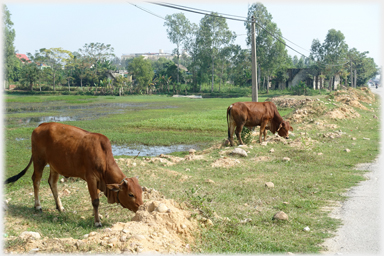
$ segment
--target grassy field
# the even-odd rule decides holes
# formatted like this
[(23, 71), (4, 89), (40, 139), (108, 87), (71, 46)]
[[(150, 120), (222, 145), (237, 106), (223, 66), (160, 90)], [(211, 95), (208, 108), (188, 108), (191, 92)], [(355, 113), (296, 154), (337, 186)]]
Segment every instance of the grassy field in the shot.
[[(93, 132), (98, 132), (107, 136), (113, 144), (126, 145), (136, 144), (155, 145), (186, 144), (201, 144), (205, 150), (196, 153), (204, 156), (202, 160), (186, 161), (166, 167), (158, 163), (121, 167), (126, 176), (139, 176), (141, 185), (159, 190), (166, 198), (172, 198), (179, 202), (186, 202), (199, 209), (204, 217), (212, 219), (214, 226), (209, 228), (201, 226), (201, 231), (193, 248), (194, 252), (213, 253), (318, 253), (321, 249), (321, 244), (341, 222), (329, 217), (325, 208), (345, 199), (343, 193), (363, 179), (363, 172), (352, 168), (358, 163), (370, 162), (379, 155), (379, 120), (372, 115), (379, 116), (379, 100), (363, 104), (369, 110), (354, 109), (361, 117), (332, 120), (322, 115), (342, 105), (338, 102), (330, 101), (328, 96), (311, 97), (321, 99), (323, 110), (315, 113), (301, 123), (290, 122), (294, 129), (294, 135), (287, 141), (296, 143), (286, 144), (280, 141), (263, 146), (254, 142), (246, 149), (249, 153), (247, 158), (227, 155), (226, 151), (231, 150), (221, 145), (227, 136), (226, 109), (230, 104), (239, 101), (250, 101), (250, 98), (225, 98), (191, 99), (155, 96), (106, 97), (76, 96), (5, 96), (7, 110), (5, 128), (5, 177), (19, 173), (27, 164), (30, 157), (30, 136), (37, 123), (26, 123), (25, 118), (33, 116), (76, 116), (78, 120), (65, 122)], [(67, 212), (57, 213), (47, 181), (49, 171), (47, 166), (41, 186), (41, 201), (44, 213), (36, 213), (33, 208), (32, 169), (19, 181), (5, 188), (4, 198), (9, 199), (8, 210), (5, 214), (5, 236), (17, 236), (24, 230), (36, 231), (48, 237), (68, 237), (79, 238), (94, 230), (89, 196), (84, 182), (79, 180), (59, 185), (59, 191), (65, 187), (72, 191), (72, 195), (61, 199)], [(100, 212), (110, 216), (102, 220), (105, 228), (119, 221), (129, 221), (134, 214), (115, 207)], [(231, 167), (211, 167), (214, 162), (224, 157), (237, 159), (241, 163)], [(273, 221), (272, 216), (278, 211), (283, 211), (289, 215), (289, 221)], [(292, 118), (293, 108), (278, 108), (284, 118)], [(334, 127), (322, 129), (316, 124), (318, 119)], [(6, 243), (6, 248), (19, 245), (21, 241), (17, 239)], [(273, 182), (276, 187), (267, 190), (264, 182)], [(339, 132), (340, 137), (324, 136), (329, 132)], [(188, 152), (179, 152), (172, 155), (184, 156)], [(144, 162), (144, 157), (139, 156), (135, 161)], [(307, 226), (311, 228), (310, 233), (302, 230)], [(267, 157), (265, 161), (257, 161), (258, 157)], [(216, 214), (229, 220), (215, 218)], [(263, 101), (268, 97), (264, 95), (258, 101)], [(291, 161), (283, 161), (283, 157), (289, 157)], [(106, 200), (102, 197), (102, 204), (107, 205)], [(207, 178), (215, 183), (206, 183)]]

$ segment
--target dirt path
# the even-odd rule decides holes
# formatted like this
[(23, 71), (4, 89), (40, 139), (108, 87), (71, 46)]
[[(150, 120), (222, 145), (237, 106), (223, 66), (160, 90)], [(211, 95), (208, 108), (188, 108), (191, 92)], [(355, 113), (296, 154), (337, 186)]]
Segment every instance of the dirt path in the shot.
[[(380, 209), (381, 202), (380, 197), (380, 188), (382, 188), (381, 170), (384, 165), (384, 156), (382, 149), (378, 159), (372, 163), (360, 164), (356, 168), (360, 170), (366, 170), (370, 171), (366, 174), (367, 180), (362, 182), (357, 186), (353, 188), (347, 193), (348, 199), (343, 204), (332, 211), (331, 216), (342, 220), (343, 224), (337, 231), (335, 237), (326, 240), (323, 246), (327, 249), (322, 253), (329, 254), (352, 254), (357, 255), (378, 254), (383, 250), (380, 246), (381, 236), (381, 217), (382, 209)], [(372, 92), (379, 94), (383, 100), (383, 88), (376, 89), (372, 87)], [(381, 138), (383, 138), (383, 129), (381, 129)]]

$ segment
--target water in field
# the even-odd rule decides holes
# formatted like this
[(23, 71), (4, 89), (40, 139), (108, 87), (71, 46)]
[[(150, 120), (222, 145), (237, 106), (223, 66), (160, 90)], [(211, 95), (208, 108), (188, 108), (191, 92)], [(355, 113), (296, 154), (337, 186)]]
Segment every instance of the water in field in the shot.
[[(53, 103), (48, 102), (42, 103), (28, 103), (30, 104), (15, 103), (11, 102), (6, 104), (6, 113), (4, 121), (10, 125), (23, 126), (33, 126), (35, 127), (44, 122), (63, 122), (70, 121), (91, 120), (95, 120), (101, 117), (116, 114), (120, 114), (129, 111), (136, 111), (146, 109), (153, 109), (176, 108), (173, 106), (160, 106), (149, 103), (104, 103), (90, 104), (66, 105), (58, 106), (57, 102)], [(32, 117), (14, 117), (13, 114), (22, 114), (26, 114), (31, 113)], [(44, 112), (48, 113), (52, 112), (57, 114), (46, 116)], [(42, 113), (42, 116), (37, 115), (37, 113)]]
[(175, 152), (189, 151), (189, 149), (192, 149), (199, 150), (199, 146), (197, 145), (182, 145), (160, 146), (146, 146), (142, 145), (138, 146), (124, 146), (112, 145), (112, 152), (114, 156), (119, 156), (117, 155), (126, 156), (157, 156), (161, 154), (169, 154)]

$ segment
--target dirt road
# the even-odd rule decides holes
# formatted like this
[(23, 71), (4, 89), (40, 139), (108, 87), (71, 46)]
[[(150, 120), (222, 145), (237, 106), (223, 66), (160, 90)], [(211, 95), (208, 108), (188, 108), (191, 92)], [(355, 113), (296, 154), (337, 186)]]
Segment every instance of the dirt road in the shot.
[[(381, 144), (381, 153), (378, 159), (372, 163), (361, 164), (356, 167), (357, 169), (370, 171), (366, 175), (367, 179), (352, 189), (347, 193), (348, 198), (341, 206), (332, 211), (331, 216), (342, 220), (343, 224), (338, 230), (335, 237), (326, 240), (323, 246), (328, 249), (322, 253), (337, 255), (343, 254), (354, 255), (381, 254), (382, 250), (380, 243), (383, 237), (381, 234), (381, 216), (383, 207), (380, 207), (382, 199), (380, 197), (382, 190), (382, 173), (384, 162), (383, 146)], [(371, 91), (380, 95), (382, 100), (384, 89), (381, 87), (377, 89), (373, 87)], [(383, 129), (381, 129), (381, 138), (383, 138)], [(383, 113), (383, 106), (381, 106), (381, 113)], [(383, 124), (381, 121), (381, 128), (383, 128)]]

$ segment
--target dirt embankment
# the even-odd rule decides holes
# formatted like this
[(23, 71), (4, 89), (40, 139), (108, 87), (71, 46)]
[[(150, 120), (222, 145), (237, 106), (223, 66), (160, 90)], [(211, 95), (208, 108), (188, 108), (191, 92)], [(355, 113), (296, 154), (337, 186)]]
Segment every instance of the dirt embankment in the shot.
[[(186, 209), (186, 205), (181, 205), (171, 199), (166, 199), (157, 191), (153, 189), (144, 188), (143, 196), (146, 201), (139, 209), (130, 222), (119, 222), (115, 224), (110, 228), (98, 229), (87, 234), (81, 239), (67, 238), (40, 238), (40, 235), (33, 232), (23, 232), (18, 238), (24, 240), (23, 245), (13, 247), (11, 250), (5, 250), (5, 253), (17, 253), (34, 252), (55, 253), (82, 252), (103, 253), (107, 252), (120, 253), (137, 253), (141, 252), (164, 253), (187, 253), (191, 252), (191, 245), (194, 241), (194, 235), (199, 232), (198, 227), (198, 221), (191, 217), (191, 211)], [(8, 240), (16, 239), (14, 237), (9, 237)]]

